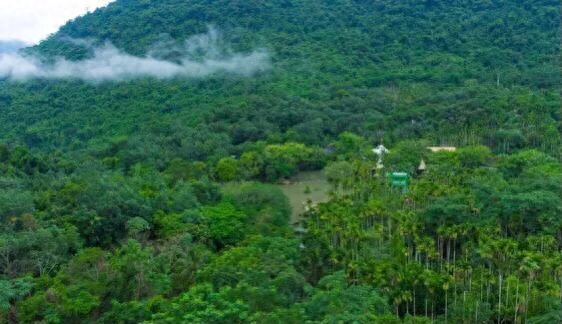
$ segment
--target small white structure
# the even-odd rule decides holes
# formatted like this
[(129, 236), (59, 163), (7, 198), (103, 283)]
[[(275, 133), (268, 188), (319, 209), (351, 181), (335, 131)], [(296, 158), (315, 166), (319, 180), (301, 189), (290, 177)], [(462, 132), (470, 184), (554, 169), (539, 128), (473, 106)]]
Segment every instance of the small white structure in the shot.
[(422, 172), (426, 170), (427, 169), (426, 162), (422, 159), (419, 166), (418, 167), (418, 171), (422, 171)]
[(389, 150), (383, 145), (381, 144), (372, 150), (373, 152), (374, 153), (380, 157), (384, 155), (385, 154), (389, 153)]
[(448, 146), (435, 146), (433, 147), (427, 147), (427, 149), (434, 153), (441, 152), (454, 152), (458, 149), (456, 147)]
[(378, 160), (376, 165), (376, 169), (379, 170), (383, 169), (384, 168), (383, 159), (384, 155), (390, 152), (383, 144), (381, 144), (372, 150), (374, 154), (375, 154), (378, 156)]

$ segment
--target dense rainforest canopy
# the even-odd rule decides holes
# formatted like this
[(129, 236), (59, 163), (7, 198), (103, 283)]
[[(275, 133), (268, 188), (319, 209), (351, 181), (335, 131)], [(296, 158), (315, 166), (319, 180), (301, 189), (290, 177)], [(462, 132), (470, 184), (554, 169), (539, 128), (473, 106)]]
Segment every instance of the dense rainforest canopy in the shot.
[[(109, 45), (132, 57), (153, 58), (182, 64), (188, 40), (199, 39), (198, 47), (188, 49), (192, 60), (203, 63), (211, 51), (214, 59), (265, 52), (269, 66), (250, 74), (218, 72), (200, 77), (129, 77), (103, 81), (80, 78), (0, 78), (0, 323), (486, 323), (562, 323), (562, 131), (560, 89), (560, 2), (552, 0), (403, 0), (273, 0), (269, 1), (149, 0), (118, 0), (106, 7), (69, 22), (40, 44), (21, 54), (40, 58), (45, 65), (60, 61), (72, 66), (96, 56), (98, 49)], [(313, 202), (310, 187), (298, 193), (305, 206), (297, 206), (282, 192), (293, 178), (312, 170), (326, 178), (326, 200)], [(386, 174), (399, 171), (408, 175), (408, 187), (397, 188)], [(390, 151), (379, 161), (372, 149), (383, 141)], [(427, 147), (454, 146), (456, 151), (431, 152)], [(216, 35), (211, 45), (200, 46), (208, 33)], [(302, 207), (304, 214), (293, 216), (295, 207)]]

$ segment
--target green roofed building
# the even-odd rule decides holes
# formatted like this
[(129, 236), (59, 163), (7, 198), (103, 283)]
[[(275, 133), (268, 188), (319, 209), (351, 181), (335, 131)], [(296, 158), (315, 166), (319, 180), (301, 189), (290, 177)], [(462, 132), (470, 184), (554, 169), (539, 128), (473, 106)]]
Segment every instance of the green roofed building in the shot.
[(409, 177), (408, 173), (404, 172), (392, 172), (387, 175), (390, 180), (392, 186), (394, 187), (403, 188), (407, 188), (409, 181)]

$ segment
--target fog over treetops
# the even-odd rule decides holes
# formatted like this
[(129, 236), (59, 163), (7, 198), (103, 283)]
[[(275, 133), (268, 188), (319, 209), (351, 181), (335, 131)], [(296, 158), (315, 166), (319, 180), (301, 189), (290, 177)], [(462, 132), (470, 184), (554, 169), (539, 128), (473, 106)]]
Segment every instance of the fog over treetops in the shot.
[[(13, 50), (6, 53), (0, 53), (0, 77), (18, 81), (23, 81), (35, 78), (46, 79), (77, 79), (91, 82), (110, 81), (115, 81), (145, 77), (153, 77), (159, 79), (166, 79), (175, 77), (200, 78), (219, 72), (249, 76), (269, 68), (269, 57), (265, 50), (256, 51), (246, 54), (230, 53), (220, 45), (219, 33), (213, 29), (209, 29), (208, 33), (192, 36), (180, 45), (164, 44), (156, 44), (152, 46), (147, 56), (134, 56), (123, 52), (108, 42), (100, 46), (95, 46), (89, 40), (67, 39), (69, 43), (85, 47), (91, 53), (89, 57), (74, 61), (63, 58), (53, 58), (51, 62), (42, 62), (40, 57), (36, 54), (30, 54), (18, 53)], [(157, 54), (161, 56), (175, 55), (175, 62), (156, 57)], [(13, 45), (9, 48), (15, 49)]]

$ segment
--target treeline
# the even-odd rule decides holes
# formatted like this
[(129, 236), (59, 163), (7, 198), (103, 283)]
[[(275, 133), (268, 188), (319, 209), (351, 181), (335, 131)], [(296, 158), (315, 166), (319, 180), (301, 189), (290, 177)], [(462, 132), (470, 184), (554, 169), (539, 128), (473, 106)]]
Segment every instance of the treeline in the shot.
[(351, 89), (339, 94), (336, 89), (330, 91), (334, 97), (314, 101), (276, 92), (264, 94), (267, 90), (263, 84), (258, 90), (252, 89), (253, 80), (241, 80), (235, 85), (233, 80), (189, 82), (184, 81), (157, 82), (147, 80), (123, 84), (94, 85), (37, 81), (22, 84), (8, 83), (0, 84), (0, 100), (4, 100), (0, 120), (5, 127), (0, 131), (5, 142), (24, 145), (43, 152), (57, 151), (108, 157), (118, 157), (125, 169), (140, 161), (151, 161), (160, 167), (175, 158), (199, 161), (215, 160), (232, 155), (239, 156), (258, 141), (266, 144), (281, 144), (291, 141), (324, 148), (339, 134), (345, 131), (352, 131), (372, 140), (392, 143), (402, 139), (429, 138), (434, 142), (455, 145), (469, 145), (482, 144), (490, 147), (497, 153), (508, 153), (527, 147), (533, 147), (554, 156), (559, 156), (560, 98), (557, 90), (533, 91), (526, 88), (500, 88), (475, 84), (456, 89), (435, 89), (428, 85), (406, 85), (380, 89), (370, 88)]
[[(561, 201), (562, 166), (556, 159), (536, 150), (523, 150), (510, 155), (495, 155), (485, 146), (464, 147), (455, 152), (429, 153), (426, 141), (404, 141), (392, 147), (384, 159), (385, 169), (377, 171), (371, 143), (356, 135), (345, 132), (323, 154), (323, 164), (333, 189), (329, 203), (310, 206), (302, 221), (306, 232), (297, 235), (289, 225), (290, 205), (277, 186), (245, 181), (244, 159), (224, 158), (208, 170), (186, 162), (161, 171), (138, 163), (127, 172), (114, 170), (97, 159), (78, 166), (74, 160), (47, 159), (25, 152), (24, 148), (3, 148), (0, 249), (1, 295), (0, 313), (4, 321), (63, 323), (83, 322), (156, 323), (335, 322), (494, 322), (499, 321), (545, 323), (562, 320), (561, 297), (562, 242)], [(408, 189), (393, 188), (384, 173), (403, 170), (412, 176)], [(299, 170), (299, 156), (314, 150), (296, 143), (270, 147), (269, 151), (295, 152), (294, 169)], [(427, 171), (415, 173), (421, 159), (426, 161)], [(41, 160), (44, 166), (32, 168), (27, 161)]]
[(304, 237), (305, 254), (312, 258), (309, 264), (316, 279), (335, 271), (345, 271), (352, 285), (373, 285), (388, 298), (389, 305), (395, 314), (414, 322), (488, 323), (493, 322), (534, 323), (552, 323), (562, 321), (562, 253), (562, 223), (559, 218), (562, 206), (562, 167), (556, 159), (535, 150), (526, 150), (510, 155), (493, 155), (487, 147), (479, 146), (462, 148), (456, 152), (428, 153), (423, 149), (427, 144), (422, 142), (402, 142), (389, 153), (390, 170), (403, 171), (415, 170), (422, 157), (427, 163), (427, 170), (414, 178), (407, 192), (389, 186), (383, 174), (371, 179), (373, 163), (355, 158), (329, 165), (329, 169), (346, 167), (352, 171), (339, 178), (335, 176), (332, 181), (345, 185), (347, 193), (337, 192), (329, 203), (321, 205), (306, 215), (306, 223), (309, 233)]

